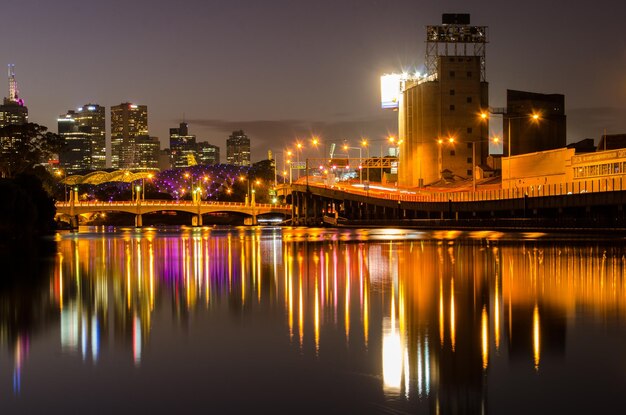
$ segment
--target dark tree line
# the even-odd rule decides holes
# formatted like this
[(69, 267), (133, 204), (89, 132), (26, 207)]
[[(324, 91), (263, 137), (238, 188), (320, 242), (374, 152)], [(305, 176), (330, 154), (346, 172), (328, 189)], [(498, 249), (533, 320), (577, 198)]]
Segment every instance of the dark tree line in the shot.
[(63, 145), (63, 139), (58, 135), (47, 131), (47, 127), (32, 123), (28, 123), (20, 125), (10, 125), (0, 128), (0, 234), (4, 240), (22, 239), (34, 234), (45, 234), (54, 229), (54, 217), (55, 213), (54, 200), (51, 195), (53, 179), (45, 165), (60, 149)]

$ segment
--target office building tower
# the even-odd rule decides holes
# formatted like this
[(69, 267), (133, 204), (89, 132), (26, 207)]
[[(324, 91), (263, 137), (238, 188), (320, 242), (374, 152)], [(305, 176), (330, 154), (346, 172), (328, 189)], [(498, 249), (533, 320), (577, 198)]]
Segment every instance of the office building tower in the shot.
[(227, 164), (239, 166), (250, 166), (250, 139), (244, 134), (243, 129), (232, 133), (227, 140)]
[(58, 133), (64, 140), (64, 145), (59, 154), (59, 167), (65, 170), (66, 174), (74, 173), (90, 169), (92, 161), (91, 158), (91, 152), (92, 146), (89, 136), (79, 128), (75, 118), (76, 112), (71, 110), (64, 114), (60, 115), (58, 119)]
[(443, 14), (441, 25), (427, 26), (426, 35), (426, 73), (390, 78), (397, 83), (398, 92), (397, 99), (390, 99), (386, 104), (383, 96), (383, 108), (398, 108), (399, 137), (402, 143), (399, 156), (398, 181), (401, 186), (418, 186), (443, 181), (472, 178), (476, 173), (474, 166), (485, 164), (488, 153), (488, 124), (478, 116), (484, 110), (488, 109), (488, 86), (485, 73), (485, 46), (487, 42), (487, 27), (470, 25), (470, 14)]
[[(512, 156), (529, 153), (556, 149), (566, 147), (566, 118), (564, 110), (564, 95), (558, 94), (545, 94), (512, 90), (507, 90), (507, 107), (504, 116), (504, 150), (503, 154)], [(538, 115), (537, 119), (533, 119), (533, 115)], [(511, 147), (509, 152), (509, 142)]]
[(89, 170), (101, 170), (106, 168), (106, 143), (105, 108), (95, 104), (88, 104), (77, 109), (69, 111), (58, 118), (58, 134), (64, 138), (65, 144), (59, 155), (59, 166), (70, 172)]
[(185, 122), (179, 124), (179, 128), (171, 128), (169, 141), (171, 156), (171, 164), (173, 168), (182, 167), (187, 167), (194, 164), (196, 156), (196, 135), (190, 135), (188, 131), (188, 126)]
[[(28, 123), (28, 109), (23, 101), (19, 96), (17, 85), (15, 77), (14, 65), (8, 65), (9, 95), (4, 98), (2, 105), (0, 105), (0, 128), (6, 127), (12, 125), (20, 125)], [(20, 137), (18, 133), (10, 133), (6, 132), (0, 135), (0, 150), (9, 160), (15, 154), (15, 147)]]
[(198, 164), (207, 165), (220, 164), (220, 151), (219, 147), (211, 144), (207, 142), (198, 142), (197, 145), (196, 156)]
[(88, 104), (78, 108), (74, 115), (74, 119), (79, 130), (84, 133), (90, 142), (91, 150), (91, 154), (90, 169), (95, 170), (101, 170), (106, 168), (106, 131), (105, 108), (97, 104)]
[(133, 169), (142, 170), (153, 170), (159, 168), (160, 144), (159, 138), (145, 135), (147, 136), (139, 136), (135, 138), (134, 145), (135, 148), (133, 157), (134, 163)]
[(0, 107), (0, 127), (3, 127), (7, 125), (20, 125), (28, 122), (28, 110), (23, 100), (19, 96), (15, 74), (14, 65), (10, 64), (8, 67), (9, 95), (3, 99), (3, 103)]
[(116, 106), (111, 107), (111, 164), (113, 168), (120, 169), (134, 169), (144, 167), (140, 164), (137, 144), (137, 137), (148, 137), (148, 123), (147, 106), (132, 104), (127, 102)]

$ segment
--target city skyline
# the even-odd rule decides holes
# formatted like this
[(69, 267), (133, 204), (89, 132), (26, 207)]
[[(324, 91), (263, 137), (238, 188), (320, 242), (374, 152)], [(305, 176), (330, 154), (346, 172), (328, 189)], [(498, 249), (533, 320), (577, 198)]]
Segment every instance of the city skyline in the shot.
[[(248, 1), (211, 3), (186, 1), (183, 7), (166, 4), (147, 8), (145, 2), (95, 4), (27, 1), (4, 6), (9, 18), (4, 26), (5, 37), (17, 32), (2, 53), (3, 64), (15, 64), (20, 93), (29, 108), (29, 120), (44, 125), (54, 132), (58, 113), (91, 101), (108, 108), (126, 101), (150, 107), (150, 135), (158, 137), (162, 148), (166, 148), (169, 128), (185, 120), (200, 140), (223, 147), (230, 132), (243, 129), (252, 141), (252, 162), (265, 158), (268, 149), (277, 152), (294, 141), (316, 135), (327, 141), (356, 140), (363, 136), (375, 140), (397, 131), (397, 113), (380, 109), (379, 80), (380, 74), (423, 68), (425, 26), (439, 21), (443, 12), (471, 13), (473, 23), (490, 27), (486, 70), (491, 106), (505, 107), (507, 89), (565, 95), (568, 143), (592, 137), (596, 142), (606, 129), (607, 134), (626, 133), (626, 86), (624, 41), (618, 30), (625, 6), (604, 0), (590, 13), (587, 7), (561, 2), (546, 4), (533, 1), (517, 6), (491, 2), (468, 6), (466, 2), (451, 1), (428, 4), (405, 1), (320, 2), (310, 6), (279, 1), (263, 4)], [(22, 30), (24, 22), (29, 21), (29, 31)], [(82, 51), (78, 60), (76, 50)]]

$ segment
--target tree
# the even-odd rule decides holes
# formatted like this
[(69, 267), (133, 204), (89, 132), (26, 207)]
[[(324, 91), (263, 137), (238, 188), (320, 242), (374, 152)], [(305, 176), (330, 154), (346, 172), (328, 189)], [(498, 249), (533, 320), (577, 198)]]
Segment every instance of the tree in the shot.
[(9, 178), (15, 177), (19, 174), (31, 171), (38, 165), (46, 162), (63, 147), (64, 139), (57, 134), (49, 132), (47, 127), (32, 123), (17, 125), (13, 124), (0, 128), (0, 177)]

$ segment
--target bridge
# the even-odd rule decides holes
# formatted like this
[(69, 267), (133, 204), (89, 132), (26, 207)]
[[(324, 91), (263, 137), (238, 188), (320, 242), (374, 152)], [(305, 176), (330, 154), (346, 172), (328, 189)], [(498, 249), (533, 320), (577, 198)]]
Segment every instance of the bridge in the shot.
[(139, 227), (143, 226), (142, 215), (162, 211), (172, 211), (185, 212), (193, 214), (192, 225), (202, 226), (202, 215), (210, 213), (223, 212), (229, 212), (247, 215), (251, 217), (250, 225), (257, 225), (257, 216), (274, 213), (285, 215), (291, 215), (293, 208), (289, 205), (281, 205), (256, 203), (253, 198), (250, 203), (224, 202), (193, 200), (195, 201), (137, 199), (129, 201), (113, 201), (109, 202), (99, 201), (78, 201), (73, 191), (69, 202), (56, 202), (57, 217), (69, 217), (72, 227), (78, 227), (78, 215), (90, 213), (105, 212), (123, 212), (135, 214), (135, 226)]
[(498, 186), (491, 186), (482, 190), (472, 191), (470, 187), (458, 189), (442, 189), (428, 188), (405, 189), (369, 183), (327, 183), (314, 177), (304, 177), (278, 190), (290, 195), (293, 208), (291, 224), (318, 226), (322, 224), (358, 226), (438, 226), (443, 223), (447, 226), (455, 226), (465, 222), (474, 226), (506, 221), (518, 223), (529, 222), (533, 220), (553, 223), (563, 227), (578, 225), (626, 228), (626, 175), (607, 178), (502, 189)]

